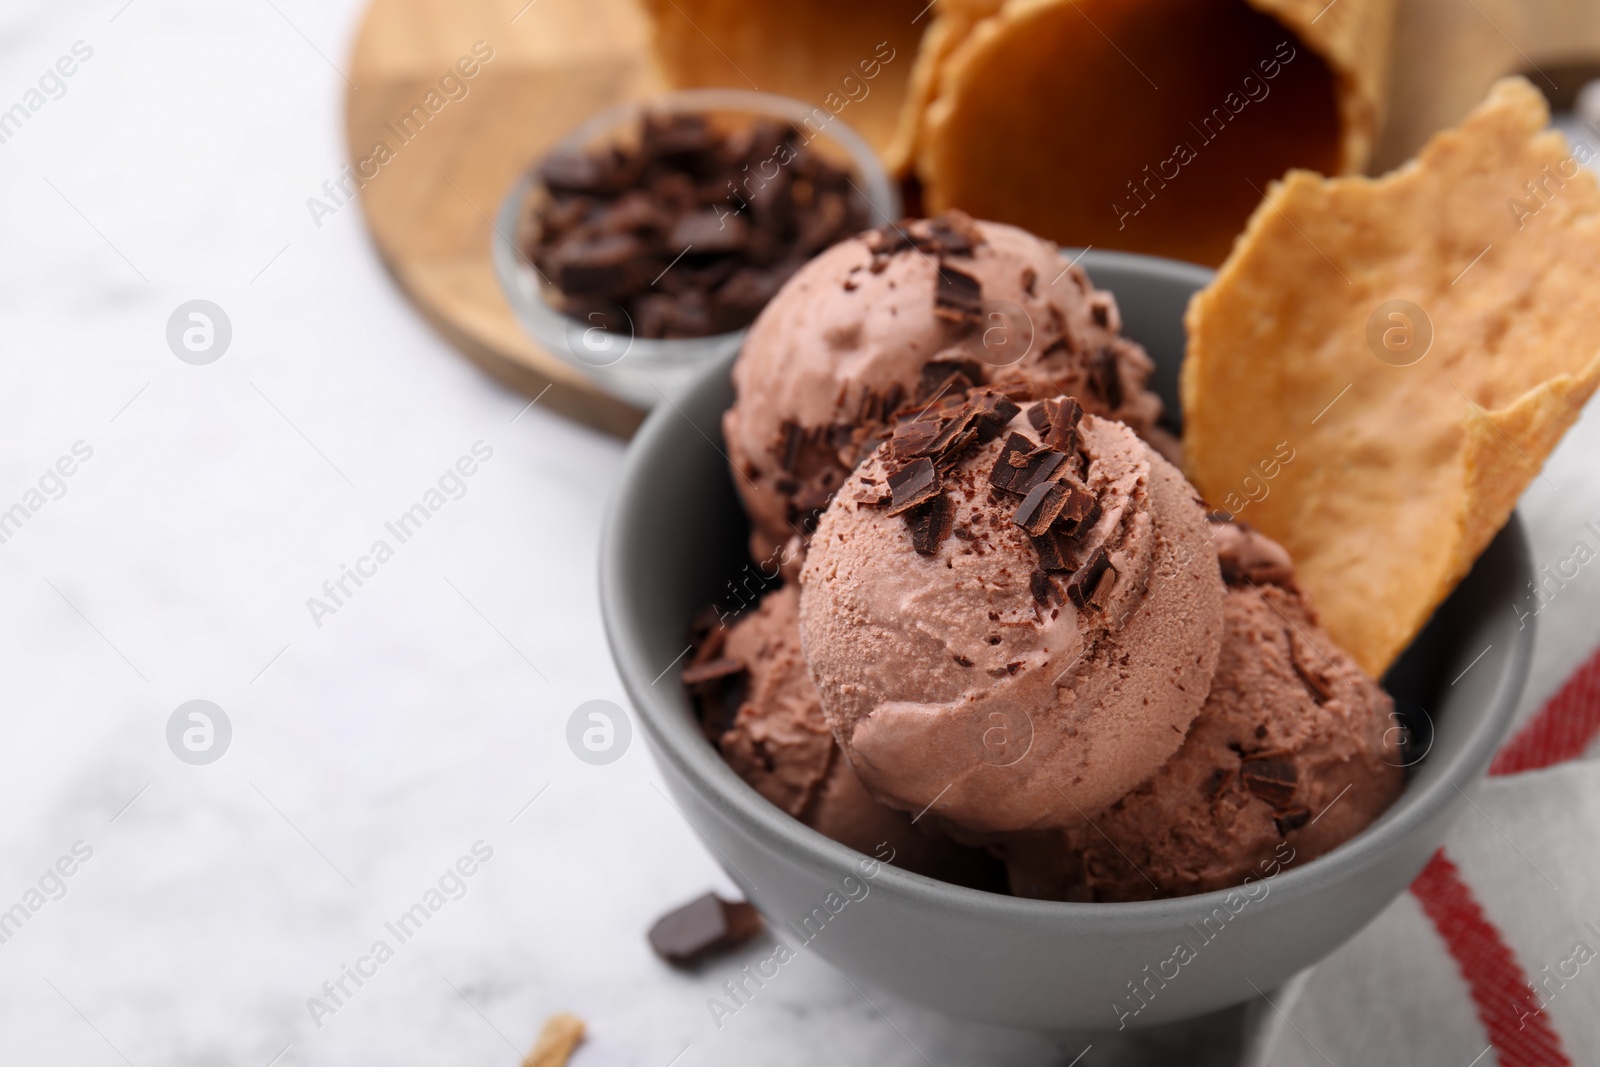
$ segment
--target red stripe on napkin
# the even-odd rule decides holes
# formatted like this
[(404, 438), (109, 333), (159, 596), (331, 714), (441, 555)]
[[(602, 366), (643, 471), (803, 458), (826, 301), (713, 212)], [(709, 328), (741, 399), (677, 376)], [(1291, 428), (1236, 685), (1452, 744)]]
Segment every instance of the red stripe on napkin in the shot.
[(1478, 1015), (1497, 1054), (1499, 1067), (1571, 1067), (1571, 1062), (1513, 952), (1483, 910), (1456, 866), (1440, 849), (1410, 888), (1434, 925), (1468, 985)]
[(1503, 775), (1547, 767), (1582, 755), (1600, 732), (1600, 652), (1596, 652), (1497, 754), (1489, 770), (1489, 775)]

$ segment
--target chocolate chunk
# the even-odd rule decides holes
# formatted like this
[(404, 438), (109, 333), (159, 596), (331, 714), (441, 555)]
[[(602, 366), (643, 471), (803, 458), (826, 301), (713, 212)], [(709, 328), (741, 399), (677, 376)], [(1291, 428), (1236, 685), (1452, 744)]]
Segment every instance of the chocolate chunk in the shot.
[(943, 428), (943, 421), (936, 419), (921, 419), (899, 425), (895, 428), (891, 437), (891, 449), (895, 456), (906, 459), (928, 455), (932, 444), (940, 435)]
[(691, 686), (722, 679), (746, 671), (748, 665), (739, 657), (719, 656), (702, 663), (692, 664), (683, 670), (681, 677), (684, 685)]
[(1056, 521), (1066, 533), (1074, 533), (1092, 524), (1100, 515), (1100, 508), (1097, 500), (1091, 492), (1069, 484), (1066, 497), (1056, 517)]
[(711, 956), (728, 951), (746, 942), (761, 929), (763, 922), (758, 912), (748, 903), (724, 901), (710, 892), (659, 918), (649, 931), (647, 940), (660, 958), (677, 967), (691, 967)]
[(1002, 392), (994, 390), (985, 390), (969, 395), (969, 401), (977, 415), (980, 425), (980, 439), (986, 443), (994, 438), (1007, 425), (1013, 420), (1020, 410), (1019, 405), (1009, 396)]
[[(874, 257), (882, 257), (886, 259), (901, 251), (911, 248), (913, 244), (900, 223), (886, 223), (862, 235), (865, 244)], [(911, 225), (910, 220), (902, 220), (903, 225)], [(883, 267), (876, 267), (874, 272), (880, 272)]]
[(1067, 585), (1067, 594), (1072, 603), (1081, 610), (1090, 606), (1096, 589), (1104, 574), (1110, 567), (1110, 560), (1103, 545), (1096, 547), (1087, 560), (1074, 571)]
[(1012, 433), (1008, 438), (1001, 455), (990, 475), (990, 483), (998, 489), (1025, 497), (1055, 475), (1067, 458), (1065, 454), (1051, 450), (1034, 448), (1031, 442), (1020, 434)]
[(718, 139), (702, 115), (690, 113), (647, 114), (642, 121), (640, 135), (640, 146), (645, 155), (654, 157), (661, 162), (695, 163), (692, 158), (715, 148)]
[(645, 255), (646, 245), (636, 236), (624, 233), (599, 236), (589, 239), (573, 239), (563, 245), (551, 262), (553, 281), (567, 295), (596, 295), (609, 297), (621, 294), (631, 285), (638, 265)]
[[(1013, 516), (1013, 521), (1035, 537), (1042, 536), (1058, 519), (1063, 521), (1064, 533), (1071, 533), (1085, 517), (1098, 507), (1093, 494), (1072, 484), (1064, 479), (1036, 480)], [(1061, 453), (1043, 453), (1048, 455)]]
[(1297, 768), (1291, 763), (1269, 758), (1251, 758), (1242, 762), (1240, 774), (1244, 784), (1251, 793), (1264, 800), (1279, 812), (1287, 810), (1294, 798), (1298, 776)]
[(1124, 399), (1118, 360), (1114, 351), (1108, 347), (1102, 347), (1096, 356), (1092, 371), (1092, 379), (1097, 391), (1104, 401), (1107, 408), (1112, 411), (1120, 410)]
[(890, 473), (887, 480), (892, 494), (892, 499), (888, 513), (896, 515), (934, 499), (940, 493), (940, 478), (930, 458), (922, 457)]
[(538, 172), (540, 181), (550, 190), (571, 193), (591, 193), (600, 191), (603, 187), (603, 173), (599, 160), (579, 153), (565, 152), (550, 155), (540, 166)]
[(1228, 772), (1222, 768), (1217, 768), (1212, 773), (1202, 787), (1202, 793), (1209, 799), (1214, 800), (1228, 779)]
[(974, 422), (966, 423), (966, 428), (946, 441), (942, 435), (935, 443), (940, 449), (935, 464), (942, 470), (949, 470), (958, 464), (970, 447), (978, 443), (980, 439), (980, 423)]
[(892, 492), (880, 487), (865, 487), (856, 497), (857, 501), (866, 507), (883, 507), (889, 505), (892, 501)]
[(964, 325), (975, 325), (982, 322), (982, 290), (978, 279), (941, 261), (938, 270), (938, 280), (935, 298), (934, 314), (944, 320)]
[(921, 370), (917, 395), (919, 402), (926, 402), (935, 395), (946, 392), (961, 393), (986, 381), (984, 366), (974, 359), (957, 356), (945, 358), (935, 357), (924, 364)]
[(1084, 414), (1082, 407), (1074, 398), (1044, 399), (1029, 410), (1029, 421), (1041, 435), (1043, 446), (1067, 453), (1075, 452), (1078, 445), (1077, 427)]
[(1327, 658), (1309, 647), (1309, 643), (1293, 630), (1286, 630), (1286, 637), (1289, 641), (1291, 662), (1297, 674), (1311, 692), (1316, 703), (1322, 705), (1333, 696), (1333, 688), (1324, 668), (1313, 661), (1313, 657), (1325, 664), (1329, 663)]
[(934, 555), (940, 545), (951, 533), (954, 509), (948, 497), (941, 493), (925, 504), (907, 513), (906, 517), (911, 529), (914, 550), (921, 555)]
[(1101, 328), (1110, 328), (1110, 312), (1109, 297), (1097, 295), (1090, 300), (1092, 321)]
[(782, 424), (781, 453), (782, 457), (781, 464), (782, 469), (790, 473), (797, 473), (801, 450), (805, 437), (804, 431), (798, 424), (787, 421)]
[(1013, 522), (1033, 536), (1043, 535), (1054, 522), (1062, 507), (1070, 488), (1061, 481), (1045, 481), (1035, 486), (1013, 513)]
[(927, 447), (930, 454), (936, 455), (943, 459), (958, 457), (965, 448), (977, 439), (976, 427), (979, 417), (977, 412), (971, 405), (963, 404), (956, 408), (945, 422), (940, 432)]
[(1035, 601), (1041, 605), (1046, 605), (1050, 602), (1053, 591), (1053, 584), (1045, 570), (1034, 570), (1030, 576), (1030, 590)]
[(912, 240), (920, 250), (935, 255), (970, 256), (976, 245), (983, 243), (981, 232), (965, 213), (957, 211), (949, 211), (914, 228), (911, 232)]
[(1041, 536), (1030, 538), (1039, 558), (1040, 565), (1045, 571), (1055, 573), (1068, 573), (1074, 570), (1071, 560), (1069, 539), (1053, 529)]
[(845, 229), (850, 211), (847, 196), (837, 192), (826, 192), (817, 198), (814, 210), (800, 217), (797, 247), (803, 254), (812, 255), (838, 240), (839, 233)]
[(1311, 820), (1311, 811), (1302, 808), (1274, 818), (1274, 824), (1280, 835), (1285, 835), (1306, 825)]
[(715, 210), (706, 210), (681, 215), (675, 222), (667, 238), (668, 245), (691, 250), (698, 255), (717, 252), (731, 252), (743, 248), (747, 235), (747, 224), (741, 216), (726, 212), (721, 215)]
[(714, 296), (724, 326), (730, 330), (750, 321), (771, 299), (788, 279), (798, 265), (776, 264), (770, 268), (736, 267), (724, 282), (717, 287)]

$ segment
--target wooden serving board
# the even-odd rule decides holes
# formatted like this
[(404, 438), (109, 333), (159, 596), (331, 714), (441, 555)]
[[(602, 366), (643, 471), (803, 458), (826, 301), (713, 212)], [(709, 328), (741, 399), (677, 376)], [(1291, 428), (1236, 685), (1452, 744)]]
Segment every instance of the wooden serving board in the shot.
[[(372, 0), (358, 33), (347, 75), (346, 140), (352, 164), (374, 159), (377, 144), (389, 147), (388, 161), (366, 165), (359, 195), (375, 245), (391, 273), (414, 305), (450, 342), (497, 379), (532, 396), (550, 388), (539, 402), (609, 432), (627, 437), (643, 417), (638, 409), (609, 395), (528, 339), (502, 295), (491, 264), (491, 223), (515, 177), (577, 123), (605, 107), (658, 90), (647, 61), (645, 16), (628, 0)], [(438, 108), (422, 122), (401, 123), (415, 106)], [(476, 70), (470, 79), (456, 65), (465, 57)], [(492, 48), (492, 58), (478, 62), (473, 50), (479, 41), (479, 54)]]
[[(349, 70), (345, 131), (352, 165), (373, 160), (379, 143), (389, 149), (386, 161), (365, 163), (360, 198), (377, 250), (409, 299), (462, 352), (506, 385), (542, 398), (545, 405), (624, 437), (638, 425), (643, 412), (610, 396), (527, 338), (501, 294), (490, 259), (491, 221), (516, 175), (577, 123), (605, 107), (661, 89), (647, 56), (648, 26), (634, 0), (373, 0), (358, 31)], [(1577, 87), (1600, 72), (1600, 3), (1580, 0), (1400, 0), (1391, 77), (1390, 121), (1373, 163), (1381, 171), (1402, 162), (1433, 132), (1460, 120), (1498, 76), (1523, 70), (1558, 105), (1568, 104)], [(401, 120), (418, 106), (426, 120), (402, 131)], [(463, 58), (477, 65), (469, 78), (456, 67)]]

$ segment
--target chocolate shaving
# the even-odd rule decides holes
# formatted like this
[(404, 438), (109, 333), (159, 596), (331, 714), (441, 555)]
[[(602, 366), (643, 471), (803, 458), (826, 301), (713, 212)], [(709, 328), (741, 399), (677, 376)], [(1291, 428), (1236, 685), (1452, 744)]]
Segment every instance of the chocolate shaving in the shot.
[(995, 390), (985, 390), (969, 395), (969, 402), (978, 416), (980, 440), (986, 443), (996, 437), (1003, 428), (1011, 422), (1020, 411), (1020, 407), (1010, 396)]
[[(888, 258), (899, 252), (913, 247), (910, 238), (901, 224), (890, 222), (868, 231), (862, 235), (862, 239), (868, 250), (875, 257)], [(883, 268), (874, 266), (874, 272), (879, 272)], [(907, 225), (912, 225), (908, 220), (902, 220)]]
[(787, 421), (782, 424), (782, 455), (781, 466), (783, 470), (792, 474), (798, 471), (800, 452), (805, 437), (804, 430), (794, 422)]
[(1333, 688), (1325, 672), (1309, 662), (1305, 646), (1309, 644), (1293, 631), (1285, 631), (1289, 641), (1291, 663), (1297, 674), (1312, 694), (1317, 705), (1325, 704), (1333, 695)]
[(896, 515), (934, 499), (940, 492), (941, 487), (939, 474), (931, 460), (925, 457), (914, 460), (909, 464), (888, 474), (888, 484), (892, 495), (888, 514)]
[(1282, 812), (1288, 809), (1294, 798), (1298, 777), (1297, 769), (1292, 763), (1268, 758), (1251, 758), (1242, 763), (1240, 773), (1244, 784), (1251, 793), (1267, 802), (1277, 811)]
[(939, 266), (934, 312), (935, 316), (950, 322), (969, 326), (982, 323), (982, 289), (978, 279), (941, 261)]
[(1092, 492), (1069, 485), (1067, 497), (1056, 520), (1066, 533), (1075, 534), (1093, 525), (1101, 513), (1100, 505)]
[(1052, 528), (1042, 536), (1030, 538), (1039, 557), (1040, 565), (1045, 571), (1056, 573), (1068, 573), (1074, 569), (1070, 559), (1070, 541)]
[(1097, 586), (1105, 572), (1110, 568), (1109, 558), (1103, 545), (1096, 547), (1087, 560), (1075, 570), (1067, 584), (1067, 595), (1074, 605), (1080, 609), (1084, 609), (1090, 605)]
[(1098, 392), (1109, 410), (1115, 411), (1121, 408), (1124, 398), (1118, 362), (1115, 352), (1110, 347), (1103, 347), (1098, 351), (1092, 370), (1092, 379)]
[[(1036, 451), (1032, 442), (1019, 433), (1012, 432), (1007, 438), (988, 479), (993, 487), (1002, 491), (1025, 495), (1022, 483), (1045, 464), (1052, 453)], [(1054, 464), (1059, 466), (1059, 458)]]
[(939, 436), (944, 426), (938, 419), (929, 418), (903, 423), (895, 428), (891, 437), (891, 451), (897, 458), (908, 459), (928, 455), (931, 450), (930, 446)]
[(881, 507), (889, 505), (892, 501), (892, 492), (879, 487), (870, 487), (862, 490), (857, 496), (857, 501), (867, 507)]
[(936, 395), (948, 392), (960, 394), (986, 381), (986, 374), (982, 364), (975, 360), (966, 357), (944, 358), (935, 357), (924, 364), (921, 370), (917, 394), (918, 402), (926, 402)]
[(969, 448), (980, 441), (979, 424), (970, 426), (940, 448), (936, 464), (943, 470), (949, 470), (958, 463)]
[(965, 445), (957, 446), (958, 440), (965, 438), (971, 432), (971, 438), (965, 442), (969, 445), (976, 437), (975, 425), (979, 418), (978, 412), (969, 405), (962, 404), (945, 423), (939, 434), (928, 446), (928, 452), (942, 457), (953, 452), (958, 453)]
[(1062, 481), (1046, 481), (1035, 486), (1016, 509), (1013, 515), (1013, 522), (1032, 536), (1042, 536), (1051, 526), (1060, 512), (1071, 488)]
[(1060, 519), (1063, 533), (1073, 533), (1082, 521), (1099, 510), (1095, 495), (1062, 479), (1036, 481), (1013, 516), (1013, 521), (1033, 536), (1040, 537)]
[(692, 686), (723, 679), (746, 671), (748, 667), (744, 660), (738, 657), (720, 656), (708, 661), (690, 665), (683, 670), (681, 676), (683, 683), (688, 686)]
[(1280, 835), (1285, 835), (1306, 825), (1311, 820), (1311, 811), (1303, 808), (1274, 818), (1274, 823)]
[(1043, 400), (1029, 411), (1029, 421), (1041, 435), (1041, 444), (1045, 447), (1068, 453), (1074, 453), (1078, 446), (1077, 427), (1085, 412), (1073, 397)]
[[(1054, 450), (1036, 449), (1026, 457), (1026, 464), (1012, 475), (1007, 485), (999, 488), (1025, 497), (1056, 476), (1068, 459), (1065, 454)], [(1008, 459), (1007, 463), (1015, 463)]]
[(982, 234), (970, 217), (963, 212), (951, 210), (929, 220), (922, 226), (913, 228), (910, 238), (918, 249), (929, 254), (960, 256), (970, 256), (977, 245), (984, 243)]
[(907, 520), (910, 526), (914, 550), (921, 555), (934, 555), (939, 546), (951, 533), (954, 508), (949, 499), (941, 493), (925, 504), (907, 513)]

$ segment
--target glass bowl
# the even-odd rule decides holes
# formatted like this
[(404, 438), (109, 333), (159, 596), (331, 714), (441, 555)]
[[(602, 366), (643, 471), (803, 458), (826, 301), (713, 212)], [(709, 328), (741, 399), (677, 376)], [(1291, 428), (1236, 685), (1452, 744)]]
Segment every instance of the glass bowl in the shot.
[(537, 172), (547, 155), (586, 150), (634, 137), (645, 114), (705, 113), (721, 128), (738, 130), (760, 119), (783, 119), (801, 131), (804, 146), (853, 173), (853, 185), (866, 205), (873, 225), (898, 219), (901, 202), (896, 188), (868, 143), (827, 109), (773, 94), (727, 89), (695, 89), (658, 94), (607, 109), (580, 125), (519, 176), (499, 208), (492, 235), (492, 255), (499, 283), (520, 324), (542, 348), (582, 372), (610, 394), (647, 409), (696, 378), (701, 370), (739, 349), (745, 329), (700, 337), (664, 339), (638, 337), (568, 315), (559, 308), (559, 291), (536, 269), (523, 250), (534, 230), (533, 212), (546, 192)]

